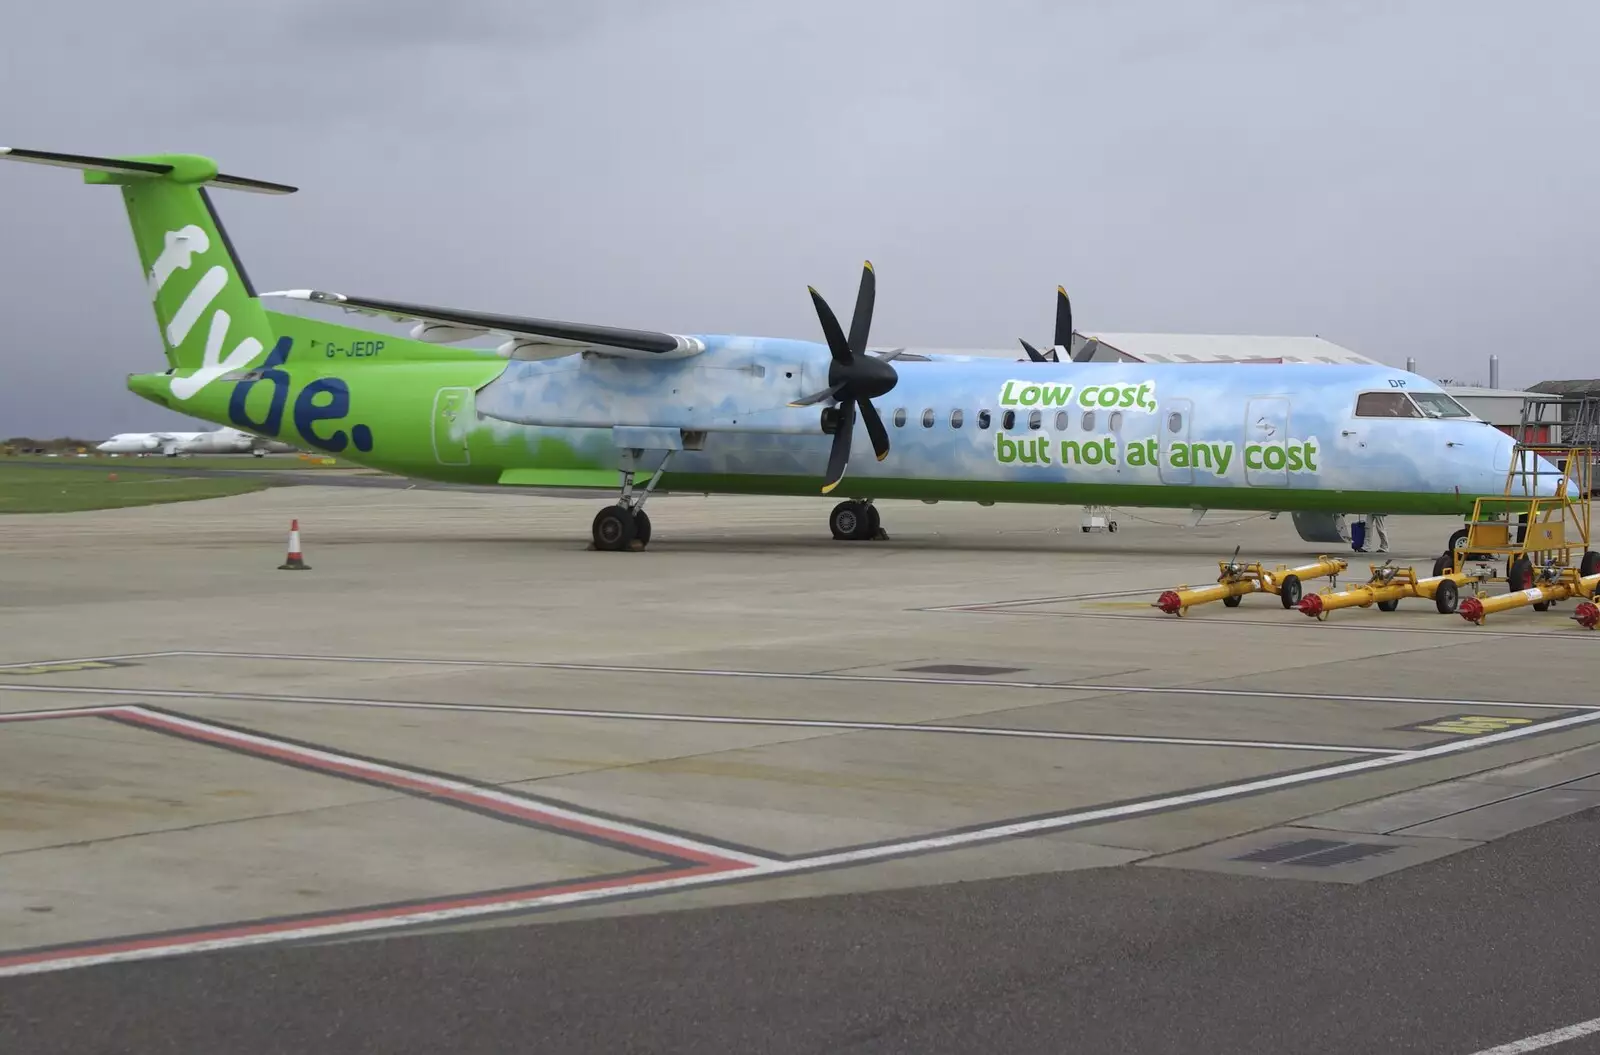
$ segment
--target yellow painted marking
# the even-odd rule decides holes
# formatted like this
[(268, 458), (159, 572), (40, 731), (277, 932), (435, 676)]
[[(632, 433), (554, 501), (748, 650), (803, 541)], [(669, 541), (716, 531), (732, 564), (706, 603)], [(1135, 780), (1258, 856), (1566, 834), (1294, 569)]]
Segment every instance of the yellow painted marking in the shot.
[(114, 668), (115, 664), (101, 661), (76, 661), (17, 667), (0, 667), (0, 674), (9, 675), (15, 674), (22, 675), (40, 674)]
[(1532, 724), (1532, 719), (1505, 716), (1462, 716), (1428, 725), (1412, 726), (1413, 730), (1464, 735), (1479, 735), (1501, 731), (1523, 725)]

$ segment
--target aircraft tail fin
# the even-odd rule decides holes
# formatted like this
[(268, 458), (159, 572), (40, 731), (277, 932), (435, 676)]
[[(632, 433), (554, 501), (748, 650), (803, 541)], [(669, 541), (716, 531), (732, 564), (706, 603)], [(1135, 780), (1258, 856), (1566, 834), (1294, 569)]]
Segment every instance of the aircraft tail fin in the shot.
[(189, 398), (215, 378), (253, 366), (275, 342), (270, 321), (206, 190), (211, 187), (272, 194), (294, 193), (296, 187), (222, 174), (213, 160), (195, 155), (174, 154), (109, 158), (0, 147), (0, 159), (77, 169), (88, 184), (120, 186), (171, 369), (171, 391), (180, 400)]

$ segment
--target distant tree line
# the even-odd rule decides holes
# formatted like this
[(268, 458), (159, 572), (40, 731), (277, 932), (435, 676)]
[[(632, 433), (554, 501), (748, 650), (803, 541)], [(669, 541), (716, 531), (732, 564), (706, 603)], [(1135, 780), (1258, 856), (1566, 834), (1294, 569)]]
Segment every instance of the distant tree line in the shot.
[(99, 441), (70, 437), (61, 437), (46, 439), (24, 436), (16, 436), (0, 440), (0, 454), (29, 454), (60, 453), (75, 451), (80, 448), (93, 449)]

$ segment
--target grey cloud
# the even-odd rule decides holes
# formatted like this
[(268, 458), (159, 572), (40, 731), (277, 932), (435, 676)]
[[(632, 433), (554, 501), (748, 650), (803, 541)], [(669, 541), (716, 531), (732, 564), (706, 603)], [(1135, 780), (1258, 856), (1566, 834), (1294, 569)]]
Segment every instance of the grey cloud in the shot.
[[(0, 64), (5, 136), (20, 145), (104, 153), (192, 150), (218, 157), (228, 170), (300, 185), (291, 199), (218, 196), (232, 234), (262, 287), (313, 286), (496, 310), (668, 329), (815, 336), (806, 283), (848, 305), (861, 258), (873, 258), (881, 280), (875, 336), (898, 343), (998, 346), (1049, 335), (1054, 285), (1066, 283), (1086, 329), (1318, 334), (1392, 363), (1414, 354), (1432, 375), (1472, 375), (1497, 351), (1510, 384), (1592, 372), (1589, 316), (1600, 175), (1600, 71), (1587, 52), (1600, 27), (1600, 6), (1574, 0), (1518, 8), (1482, 0), (1090, 3), (819, 0), (803, 7), (700, 0), (692, 4), (264, 0), (247, 5), (93, 2), (30, 6), (9, 18)], [(119, 201), (61, 172), (0, 165), (0, 253), (6, 276), (0, 431), (108, 431), (171, 423), (122, 388), (124, 374), (162, 363)]]

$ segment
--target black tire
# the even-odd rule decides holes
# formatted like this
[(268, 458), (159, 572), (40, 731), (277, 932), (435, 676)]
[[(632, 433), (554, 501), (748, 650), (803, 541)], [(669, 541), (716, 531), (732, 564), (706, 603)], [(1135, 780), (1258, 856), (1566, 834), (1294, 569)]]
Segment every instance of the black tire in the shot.
[(849, 541), (861, 537), (862, 520), (866, 520), (858, 503), (851, 501), (841, 501), (827, 516), (827, 528), (838, 541)]
[(1580, 565), (1580, 576), (1587, 577), (1600, 573), (1600, 552), (1592, 551), (1587, 551), (1582, 558)]
[(1469, 554), (1464, 551), (1469, 532), (1468, 527), (1462, 527), (1452, 534), (1447, 545), (1447, 552), (1454, 553), (1460, 553), (1462, 561), (1485, 561), (1490, 559), (1492, 555), (1484, 554)]
[(1114, 533), (1118, 532), (1118, 523), (1114, 520), (1110, 520), (1107, 525), (1109, 532)]
[(1450, 552), (1446, 552), (1436, 559), (1434, 564), (1432, 573), (1433, 577), (1439, 577), (1450, 573), (1454, 571), (1454, 555)]
[(635, 526), (635, 538), (641, 547), (647, 546), (650, 540), (652, 527), (651, 522), (646, 512), (642, 509), (634, 511), (633, 515)]
[(1223, 603), (1226, 607), (1233, 608), (1238, 607), (1242, 601), (1242, 596), (1236, 595), (1223, 597)]
[(1507, 569), (1508, 592), (1520, 592), (1531, 588), (1533, 584), (1533, 570), (1532, 561), (1525, 555), (1517, 557), (1510, 562)]
[(1394, 612), (1398, 607), (1399, 599), (1391, 599), (1377, 602), (1377, 607), (1380, 611), (1387, 612)]
[(1447, 580), (1440, 583), (1434, 597), (1436, 609), (1440, 614), (1455, 614), (1459, 607), (1459, 588), (1453, 580)]
[(620, 506), (606, 506), (596, 516), (592, 525), (592, 538), (596, 550), (619, 552), (628, 550), (635, 538), (636, 524), (631, 511)]
[(860, 538), (867, 539), (875, 539), (881, 527), (881, 516), (875, 505), (865, 504), (866, 522), (865, 532)]
[(1280, 585), (1279, 596), (1283, 609), (1292, 609), (1299, 603), (1303, 594), (1303, 583), (1297, 575), (1290, 574), (1285, 576)]

